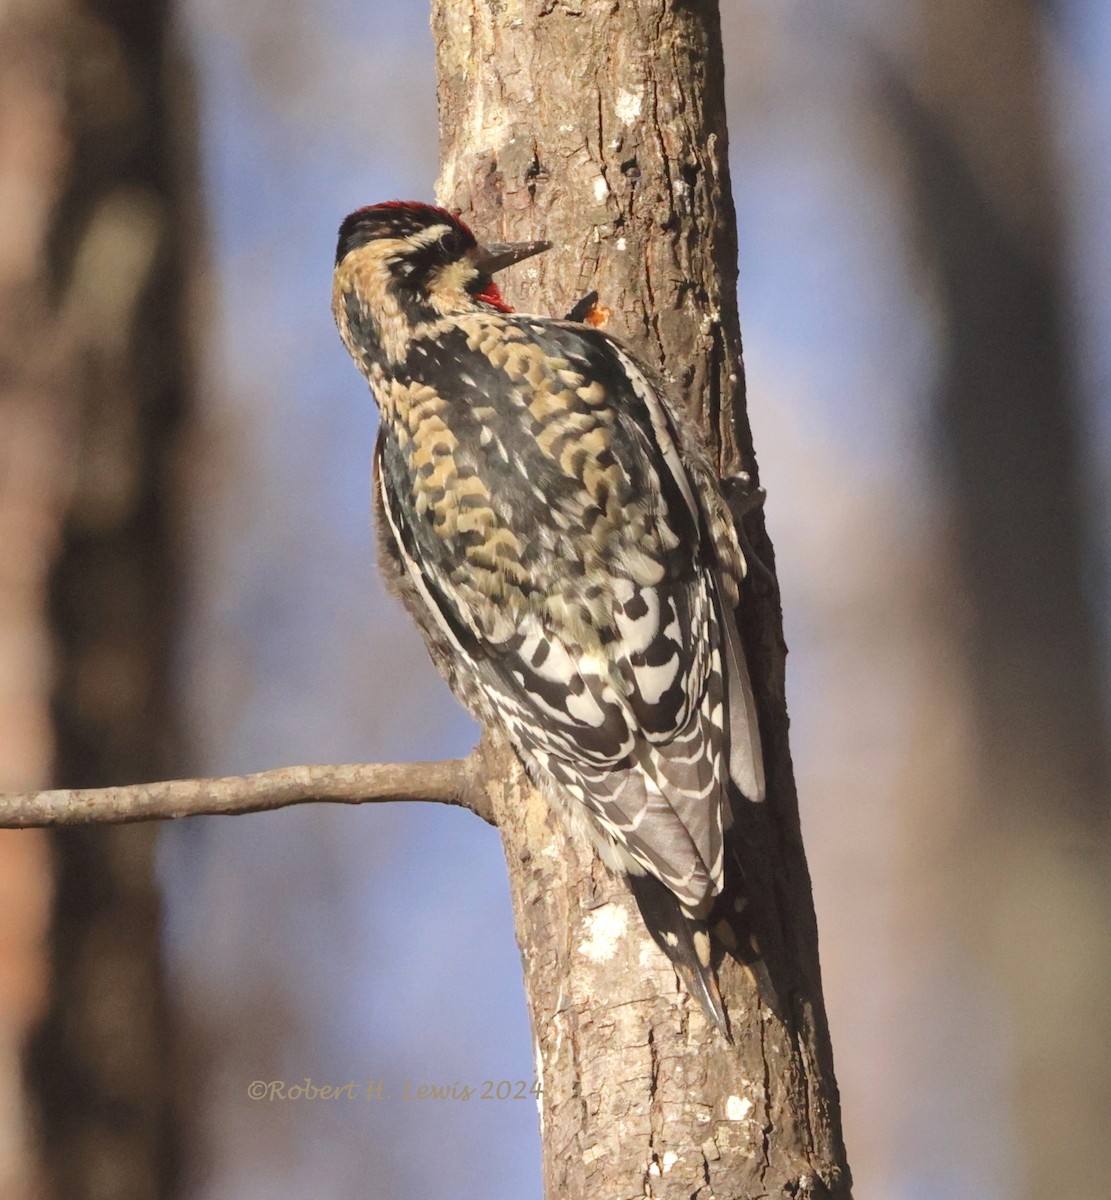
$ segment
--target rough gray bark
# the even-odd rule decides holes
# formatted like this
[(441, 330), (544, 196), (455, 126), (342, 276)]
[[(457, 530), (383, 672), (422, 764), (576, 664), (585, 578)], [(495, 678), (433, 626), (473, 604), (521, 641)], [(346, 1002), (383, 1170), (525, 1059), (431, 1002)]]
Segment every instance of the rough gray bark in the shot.
[[(775, 589), (753, 580), (741, 613), (768, 758), (769, 800), (740, 812), (737, 830), (749, 909), (735, 930), (744, 945), (750, 919), (779, 999), (730, 957), (721, 964), (721, 984), (737, 1044), (730, 1048), (678, 990), (672, 970), (644, 932), (624, 883), (607, 875), (585, 846), (569, 841), (507, 752), (488, 741), (481, 751), (507, 858), (538, 1055), (546, 1194), (554, 1198), (848, 1196), (850, 1188), (818, 968), (817, 938), (788, 745), (781, 618)], [(610, 328), (665, 374), (700, 419), (723, 470), (756, 470), (746, 418), (736, 302), (736, 239), (727, 165), (718, 16), (714, 4), (652, 0), (633, 6), (583, 0), (434, 0), (442, 142), (439, 195), (490, 241), (550, 237), (556, 248), (506, 276), (504, 292), (522, 310), (559, 315), (592, 288), (612, 313)], [(747, 525), (761, 559), (771, 567), (772, 553), (757, 515)]]

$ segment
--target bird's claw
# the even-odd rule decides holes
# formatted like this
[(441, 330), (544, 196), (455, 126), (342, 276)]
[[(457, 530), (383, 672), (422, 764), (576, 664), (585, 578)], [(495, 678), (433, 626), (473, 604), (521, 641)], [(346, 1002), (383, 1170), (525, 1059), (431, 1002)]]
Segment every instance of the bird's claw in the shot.
[(755, 552), (745, 529), (744, 518), (764, 506), (767, 496), (766, 489), (753, 483), (751, 475), (746, 471), (741, 471), (722, 479), (723, 491), (733, 517), (740, 544), (750, 571), (754, 570), (774, 592), (776, 585), (775, 576)]

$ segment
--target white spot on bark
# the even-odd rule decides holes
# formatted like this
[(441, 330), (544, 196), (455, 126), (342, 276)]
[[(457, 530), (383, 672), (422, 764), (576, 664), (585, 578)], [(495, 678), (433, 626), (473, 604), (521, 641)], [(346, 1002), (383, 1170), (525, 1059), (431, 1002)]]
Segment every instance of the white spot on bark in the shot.
[(725, 1109), (726, 1119), (732, 1121), (742, 1121), (754, 1107), (753, 1102), (747, 1098), (732, 1095), (727, 1098)]
[(464, 144), (474, 147), (476, 153), (491, 149), (500, 149), (512, 139), (508, 136), (511, 128), (508, 118), (497, 103), (487, 106), (487, 89), (480, 82), (473, 92), (474, 99), (469, 111), (470, 129)]
[(638, 959), (638, 963), (641, 968), (658, 967), (661, 953), (654, 941), (646, 938), (642, 941), (639, 952)]
[(640, 115), (643, 97), (643, 89), (638, 89), (634, 91), (619, 89), (617, 95), (615, 103), (615, 114), (623, 124), (628, 124), (635, 120)]
[(626, 910), (611, 902), (588, 914), (586, 920), (588, 935), (580, 944), (578, 948), (583, 955), (595, 963), (607, 962), (614, 957), (618, 946), (626, 934), (628, 919)]
[(661, 1173), (659, 1164), (653, 1161), (648, 1168), (648, 1175), (659, 1177)]
[(583, 1152), (582, 1160), (584, 1164), (588, 1164), (604, 1154), (605, 1152), (600, 1146), (596, 1145)]
[(627, 249), (627, 240), (623, 237), (619, 237), (615, 243), (615, 248), (620, 251), (623, 251)]
[(596, 201), (600, 203), (605, 201), (609, 191), (608, 185), (603, 177), (599, 174), (594, 181), (593, 189)]
[(664, 1153), (662, 1160), (662, 1171), (664, 1174), (668, 1173), (678, 1160), (678, 1153), (669, 1150)]

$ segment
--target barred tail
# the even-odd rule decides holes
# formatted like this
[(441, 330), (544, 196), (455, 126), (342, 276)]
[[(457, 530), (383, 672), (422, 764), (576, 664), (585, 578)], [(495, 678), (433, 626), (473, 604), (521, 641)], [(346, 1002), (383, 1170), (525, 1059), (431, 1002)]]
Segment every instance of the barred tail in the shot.
[(647, 928), (656, 943), (672, 963), (689, 993), (697, 999), (707, 1019), (719, 1029), (728, 1042), (733, 1041), (710, 961), (710, 940), (705, 924), (685, 914), (674, 893), (654, 876), (629, 874), (627, 878)]

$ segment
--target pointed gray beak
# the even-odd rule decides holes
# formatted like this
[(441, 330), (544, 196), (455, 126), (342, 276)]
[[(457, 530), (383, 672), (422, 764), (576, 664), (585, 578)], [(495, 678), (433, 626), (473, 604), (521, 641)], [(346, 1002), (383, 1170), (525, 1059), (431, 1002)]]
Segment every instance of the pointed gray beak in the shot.
[(552, 243), (543, 240), (518, 243), (495, 243), (478, 247), (474, 259), (475, 264), (483, 274), (490, 275), (551, 248)]

